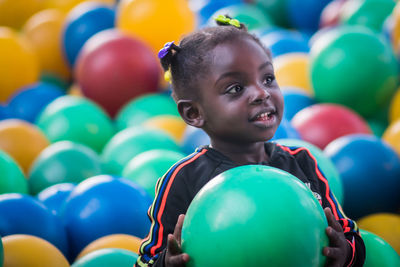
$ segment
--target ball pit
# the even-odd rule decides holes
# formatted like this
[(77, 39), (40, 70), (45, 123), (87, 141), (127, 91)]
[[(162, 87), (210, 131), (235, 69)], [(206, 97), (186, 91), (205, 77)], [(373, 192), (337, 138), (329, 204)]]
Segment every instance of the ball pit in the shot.
[(6, 153), (0, 150), (0, 172), (2, 175), (0, 181), (0, 194), (9, 193), (17, 193), (28, 194), (28, 185), (27, 180), (21, 168), (16, 161), (12, 158)]

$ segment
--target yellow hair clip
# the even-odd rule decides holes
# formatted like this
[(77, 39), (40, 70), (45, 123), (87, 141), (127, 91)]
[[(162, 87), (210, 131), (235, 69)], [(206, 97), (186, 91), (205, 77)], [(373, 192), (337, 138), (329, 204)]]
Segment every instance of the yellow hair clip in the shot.
[(215, 19), (216, 21), (226, 25), (231, 25), (236, 27), (239, 28), (241, 27), (239, 20), (235, 19), (230, 19), (232, 18), (227, 17), (224, 15), (218, 15)]
[(164, 77), (165, 81), (168, 81), (166, 82), (171, 83), (171, 78), (172, 78), (170, 69), (169, 68), (166, 72), (165, 70)]

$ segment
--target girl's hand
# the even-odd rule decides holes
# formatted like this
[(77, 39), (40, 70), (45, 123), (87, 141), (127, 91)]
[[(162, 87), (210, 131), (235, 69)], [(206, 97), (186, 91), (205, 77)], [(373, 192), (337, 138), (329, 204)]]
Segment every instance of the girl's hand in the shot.
[(326, 233), (329, 238), (330, 242), (329, 247), (325, 247), (323, 250), (323, 254), (328, 258), (325, 266), (334, 267), (341, 267), (345, 265), (351, 255), (351, 247), (344, 235), (343, 230), (340, 224), (336, 220), (330, 208), (325, 208), (324, 211), (328, 221), (328, 225), (329, 225), (326, 229)]
[(181, 246), (181, 235), (182, 227), (185, 215), (181, 214), (182, 215), (179, 215), (177, 223), (174, 230), (174, 233), (168, 235), (167, 246), (167, 250), (165, 258), (165, 266), (168, 267), (184, 267), (185, 263), (189, 261), (189, 255), (185, 253), (182, 253)]

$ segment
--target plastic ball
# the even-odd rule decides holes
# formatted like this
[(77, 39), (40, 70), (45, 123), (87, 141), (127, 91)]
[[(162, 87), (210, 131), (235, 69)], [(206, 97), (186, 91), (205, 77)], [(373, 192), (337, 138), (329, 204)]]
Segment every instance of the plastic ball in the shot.
[(310, 58), (308, 54), (304, 53), (289, 53), (278, 56), (274, 60), (274, 67), (276, 79), (280, 87), (295, 87), (303, 90), (307, 93), (313, 95), (313, 90), (311, 85), (311, 81), (309, 75), (309, 68)]
[(26, 0), (22, 1), (8, 0), (4, 0), (0, 2), (0, 25), (8, 26), (13, 28), (18, 29), (23, 25), (28, 18), (43, 8), (44, 8), (43, 1), (39, 0)]
[(68, 267), (70, 266), (64, 255), (55, 246), (44, 239), (33, 235), (16, 234), (2, 237), (4, 248), (4, 267), (9, 266), (18, 266), (41, 267)]
[(397, 3), (391, 14), (393, 25), (392, 29), (391, 38), (393, 50), (397, 53), (399, 53), (400, 45), (400, 4), (398, 3)]
[(214, 18), (219, 15), (223, 15), (227, 14), (231, 17), (238, 20), (246, 26), (250, 30), (254, 30), (259, 28), (268, 27), (272, 27), (273, 23), (266, 13), (265, 13), (257, 6), (251, 4), (243, 3), (241, 4), (231, 5), (218, 10), (211, 16), (207, 24), (211, 26), (215, 26), (216, 24)]
[(340, 22), (340, 17), (342, 12), (342, 8), (344, 4), (345, 4), (347, 0), (333, 0), (323, 8), (323, 9), (320, 16), (319, 25), (320, 28), (325, 28), (337, 26)]
[(104, 4), (93, 2), (84, 2), (74, 7), (71, 11), (70, 11), (65, 19), (62, 35), (62, 48), (67, 61), (70, 66), (74, 66), (78, 55), (85, 42), (91, 37), (100, 31), (113, 28), (115, 19), (115, 12), (112, 7)]
[(389, 108), (389, 121), (392, 123), (400, 119), (400, 89), (397, 89), (397, 90), (392, 99)]
[(341, 179), (336, 167), (330, 159), (330, 158), (325, 155), (321, 149), (317, 147), (312, 144), (302, 140), (296, 139), (276, 139), (275, 142), (285, 146), (292, 147), (304, 147), (310, 151), (310, 152), (316, 160), (320, 169), (328, 181), (331, 190), (336, 199), (340, 205), (343, 205), (343, 187)]
[(284, 109), (284, 117), (289, 120), (290, 120), (301, 110), (316, 103), (315, 99), (304, 91), (304, 90), (292, 87), (288, 87), (284, 88), (281, 88), (284, 99), (285, 106)]
[(51, 145), (41, 152), (31, 167), (28, 180), (30, 192), (35, 195), (47, 187), (60, 183), (78, 183), (92, 176), (100, 174), (102, 170), (99, 156), (91, 149), (86, 146), (68, 141), (60, 141)]
[(96, 104), (90, 100), (85, 98), (67, 95), (58, 98), (51, 102), (42, 112), (38, 118), (36, 123), (39, 128), (44, 132), (48, 139), (52, 142), (67, 140), (83, 144), (100, 153), (105, 145), (114, 134), (115, 132), (113, 124), (109, 116)]
[(357, 221), (357, 224), (361, 229), (366, 230), (377, 235), (382, 238), (392, 246), (400, 256), (400, 215), (392, 213), (375, 213), (377, 214), (372, 214), (364, 217)]
[(0, 104), (0, 120), (9, 119), (14, 117), (12, 110), (9, 108), (7, 104)]
[(73, 183), (60, 183), (48, 187), (44, 189), (37, 195), (37, 199), (43, 203), (46, 207), (54, 213), (54, 214), (59, 215), (62, 208), (65, 202), (65, 201), (75, 187), (76, 185)]
[(382, 33), (383, 25), (385, 20), (392, 12), (396, 4), (396, 2), (392, 0), (371, 0), (365, 1), (348, 1), (344, 4), (342, 8), (343, 12), (341, 14), (340, 19), (341, 23), (352, 25), (362, 25), (371, 29), (378, 33)]
[(289, 23), (287, 6), (288, 0), (255, 0), (254, 2), (269, 16), (274, 23), (274, 25), (283, 26), (281, 27), (289, 28), (290, 24)]
[(0, 171), (1, 175), (0, 184), (0, 194), (9, 193), (17, 193), (28, 194), (28, 185), (27, 180), (21, 168), (13, 158), (12, 158), (6, 153), (0, 150)]
[(293, 126), (301, 135), (302, 139), (311, 143), (322, 149), (323, 149), (332, 141), (342, 136), (352, 134), (372, 134), (372, 133), (366, 121), (356, 113), (350, 109), (344, 106), (335, 104), (316, 104), (300, 110), (292, 119), (291, 122)]
[(109, 142), (105, 146), (101, 156), (105, 172), (111, 174), (121, 174), (127, 163), (135, 156), (143, 152), (154, 149), (164, 149), (176, 151), (179, 151), (180, 149), (176, 142), (167, 134), (161, 131), (139, 127), (131, 127), (121, 131), (112, 137)]
[(322, 12), (325, 7), (331, 0), (307, 0), (303, 1), (291, 0), (287, 0), (288, 15), (290, 23), (294, 28), (305, 31), (314, 32), (318, 29), (319, 24), (320, 16)]
[(196, 128), (192, 126), (187, 126), (187, 127), (184, 134), (182, 144), (182, 149), (186, 154), (190, 154), (194, 152), (197, 148), (202, 146), (211, 144), (211, 143), (210, 139), (206, 132), (199, 128)]
[[(72, 9), (78, 5), (84, 2), (86, 2), (89, 0), (46, 0), (46, 6), (49, 8), (54, 8), (59, 10), (65, 13), (68, 13)], [(110, 5), (110, 6), (115, 4), (116, 2), (116, 0), (97, 0), (94, 2), (106, 4)]]
[(49, 210), (39, 201), (33, 197), (28, 195), (13, 193), (0, 195), (0, 214), (3, 214), (0, 218), (0, 236), (4, 237), (9, 235), (20, 234), (24, 234), (36, 236), (46, 240), (58, 248), (66, 256), (68, 252), (68, 244), (66, 231), (60, 219)]
[[(322, 207), (305, 184), (287, 172), (266, 166), (248, 165), (235, 168), (227, 171), (214, 178), (202, 188), (192, 201), (187, 211), (182, 230), (182, 250), (190, 255), (188, 266), (280, 266), (324, 266), (325, 258), (322, 254), (322, 248), (328, 244), (328, 238), (325, 233), (327, 222)], [(290, 243), (290, 257), (284, 257), (287, 252), (288, 243)], [(211, 249), (208, 244), (212, 244), (217, 250)], [(290, 218), (302, 218), (297, 221)], [(275, 203), (267, 206), (266, 203)], [(249, 244), (259, 244), (254, 246)]]
[(32, 124), (18, 119), (9, 119), (0, 121), (0, 148), (14, 158), (15, 160), (26, 174), (28, 172), (33, 162), (40, 153), (49, 145), (49, 141), (39, 128)]
[(337, 139), (332, 142), (324, 149), (324, 153), (331, 158), (337, 169), (343, 182), (344, 192), (344, 212), (351, 218), (357, 219), (370, 214), (381, 212), (396, 212), (400, 207), (400, 196), (397, 191), (400, 186), (400, 160), (398, 156), (392, 148), (380, 139), (371, 135), (348, 135)]
[(361, 229), (360, 232), (364, 241), (366, 249), (366, 256), (365, 261), (363, 266), (367, 267), (388, 266), (400, 266), (400, 256), (385, 240), (378, 236), (368, 231)]
[(273, 31), (269, 33), (262, 36), (260, 40), (265, 45), (269, 48), (271, 52), (273, 57), (276, 57), (284, 54), (291, 53), (308, 53), (310, 49), (308, 43), (308, 39), (298, 32), (291, 31), (287, 30), (280, 30), (278, 31)]
[(120, 110), (115, 119), (117, 126), (118, 130), (121, 130), (131, 126), (137, 126), (141, 124), (147, 120), (153, 117), (163, 115), (169, 115), (180, 116), (175, 103), (173, 99), (169, 96), (158, 93), (151, 94), (146, 94), (138, 97), (132, 100), (128, 103)]
[(134, 182), (143, 187), (150, 196), (154, 198), (155, 196), (155, 191), (157, 180), (163, 176), (173, 165), (185, 157), (185, 154), (175, 151), (166, 150), (160, 149), (154, 149), (141, 153), (130, 160), (125, 167), (122, 172), (122, 176)]
[(33, 123), (35, 123), (37, 117), (48, 104), (60, 96), (64, 95), (62, 89), (49, 83), (39, 82), (23, 88), (19, 90), (13, 95), (11, 97), (8, 105), (15, 117)]
[(28, 41), (10, 28), (4, 27), (0, 27), (0, 66), (8, 66), (0, 71), (0, 101), (6, 101), (10, 95), (11, 95), (18, 89), (22, 87), (38, 81), (40, 72), (39, 61), (33, 49)]
[(183, 120), (181, 117), (170, 115), (161, 115), (150, 118), (147, 121), (143, 123), (143, 126), (148, 128), (151, 129), (157, 129), (163, 131), (171, 136), (177, 143), (181, 142), (187, 125)]
[(128, 250), (137, 254), (139, 253), (139, 249), (142, 241), (143, 240), (133, 235), (123, 234), (113, 234), (105, 236), (99, 238), (87, 245), (79, 254), (76, 258), (76, 260), (92, 252), (100, 249), (109, 248), (116, 248)]
[(77, 60), (75, 68), (75, 74), (79, 85), (84, 95), (101, 105), (112, 117), (127, 103), (132, 99), (142, 94), (156, 92), (158, 89), (160, 74), (160, 67), (158, 62), (149, 47), (137, 37), (131, 37), (115, 29), (110, 30), (105, 30), (94, 35), (85, 43)]
[[(312, 45), (311, 52), (311, 61), (310, 70), (312, 83), (316, 100), (320, 102), (327, 102), (341, 104), (349, 107), (361, 115), (365, 117), (371, 116), (378, 110), (388, 104), (397, 87), (398, 68), (395, 57), (389, 44), (377, 34), (366, 28), (360, 26), (356, 27), (347, 26), (334, 29), (325, 33)], [(370, 79), (372, 72), (374, 75), (374, 80)]]
[(400, 119), (391, 124), (384, 132), (382, 138), (382, 139), (390, 145), (396, 152), (399, 156), (400, 158)]
[(243, 1), (241, 0), (206, 0), (202, 1), (194, 0), (190, 0), (189, 3), (190, 8), (197, 14), (198, 24), (200, 27), (205, 25), (212, 15), (218, 10), (227, 6), (243, 3)]
[(123, 249), (113, 248), (106, 248), (104, 249), (100, 249), (92, 252), (86, 255), (75, 262), (70, 267), (106, 267), (113, 266), (126, 267), (130, 267), (135, 264), (138, 257), (136, 253)]
[(77, 185), (66, 201), (61, 215), (69, 238), (72, 257), (76, 257), (80, 251), (86, 246), (93, 241), (101, 237), (112, 234), (128, 234), (143, 238), (147, 235), (150, 227), (150, 223), (146, 215), (149, 207), (151, 203), (151, 199), (143, 189), (134, 183), (123, 178), (118, 178), (106, 175), (100, 175), (89, 178)]
[(281, 122), (278, 127), (272, 139), (273, 140), (284, 138), (302, 139), (300, 133), (294, 128), (292, 124), (288, 119), (284, 118), (282, 118)]
[(27, 20), (22, 30), (23, 34), (30, 42), (39, 59), (41, 73), (45, 73), (54, 74), (59, 76), (66, 81), (71, 78), (71, 72), (64, 58), (61, 45), (62, 43), (61, 37), (65, 16), (64, 12), (54, 9), (46, 9), (37, 13)]
[(117, 28), (130, 33), (131, 35), (139, 38), (152, 48), (151, 49), (155, 55), (163, 46), (167, 42), (174, 41), (178, 41), (182, 35), (186, 34), (194, 30), (196, 25), (196, 21), (195, 14), (190, 10), (187, 0), (166, 0), (162, 1), (156, 0), (127, 0), (122, 2), (118, 5), (116, 22)]
[(69, 81), (68, 81), (64, 79), (59, 75), (47, 72), (42, 72), (40, 78), (40, 82), (51, 84), (59, 88), (64, 92), (66, 92), (70, 86)]

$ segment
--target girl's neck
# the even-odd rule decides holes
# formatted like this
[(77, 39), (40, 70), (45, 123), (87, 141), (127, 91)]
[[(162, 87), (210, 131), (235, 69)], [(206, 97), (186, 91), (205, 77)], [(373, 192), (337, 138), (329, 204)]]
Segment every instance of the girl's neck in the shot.
[(211, 147), (216, 150), (223, 154), (239, 165), (242, 165), (252, 163), (257, 164), (255, 163), (269, 162), (269, 155), (265, 152), (264, 142), (259, 142), (248, 144), (235, 144), (224, 142), (213, 142), (211, 139)]

